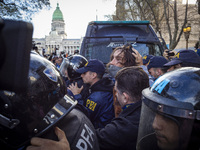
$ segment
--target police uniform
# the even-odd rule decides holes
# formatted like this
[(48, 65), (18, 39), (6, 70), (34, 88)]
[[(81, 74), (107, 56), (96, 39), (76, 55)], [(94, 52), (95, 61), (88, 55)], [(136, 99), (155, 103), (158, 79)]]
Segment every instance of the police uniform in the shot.
[[(103, 128), (106, 124), (110, 123), (110, 122), (114, 117), (113, 97), (113, 89), (114, 83), (108, 78), (103, 78), (97, 82), (93, 85), (91, 86), (89, 90), (90, 94), (87, 98), (86, 100), (86, 104), (85, 105), (88, 111), (89, 117), (95, 128), (95, 129), (99, 128)], [(85, 100), (84, 101), (81, 95), (82, 94), (78, 94), (73, 97), (79, 101), (79, 103), (83, 104)]]

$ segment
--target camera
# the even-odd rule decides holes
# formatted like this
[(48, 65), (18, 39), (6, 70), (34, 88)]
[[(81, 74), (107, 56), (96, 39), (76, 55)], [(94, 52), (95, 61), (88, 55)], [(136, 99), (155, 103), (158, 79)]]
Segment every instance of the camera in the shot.
[(12, 91), (16, 92), (25, 90), (27, 86), (28, 78), (28, 74), (30, 57), (30, 53), (32, 46), (32, 39), (33, 27), (31, 23), (23, 22), (24, 21), (19, 21), (4, 19), (0, 19), (0, 48), (1, 52), (0, 59), (0, 90), (5, 90)]
[(175, 53), (169, 50), (165, 51), (168, 53), (168, 56), (174, 56), (175, 54)]

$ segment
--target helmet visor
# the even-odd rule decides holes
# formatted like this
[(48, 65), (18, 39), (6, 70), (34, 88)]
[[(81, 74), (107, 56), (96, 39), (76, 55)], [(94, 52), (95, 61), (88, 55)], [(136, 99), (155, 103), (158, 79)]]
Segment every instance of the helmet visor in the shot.
[[(157, 149), (161, 150), (165, 150), (186, 149), (189, 141), (192, 129), (193, 123), (193, 119), (184, 118), (171, 115), (172, 114), (173, 114), (174, 108), (170, 106), (164, 105), (159, 105), (161, 104), (144, 97), (143, 99), (139, 129), (137, 143), (137, 149), (140, 150), (144, 150), (148, 149), (157, 150)], [(172, 112), (172, 113), (168, 113), (166, 112), (170, 112), (170, 107)], [(166, 111), (162, 111), (166, 109), (168, 110)]]
[(34, 129), (32, 133), (33, 133), (33, 136), (39, 136), (41, 135), (51, 127), (54, 125), (70, 112), (75, 106), (78, 102), (66, 94), (53, 108), (49, 111), (43, 119), (41, 123), (40, 122), (39, 126)]
[[(36, 121), (31, 124), (28, 124), (25, 128), (24, 126), (24, 131), (22, 131), (21, 132), (22, 128), (19, 123), (19, 125), (20, 127), (17, 126), (12, 129), (14, 130), (6, 130), (7, 134), (5, 133), (5, 135), (9, 138), (7, 139), (0, 136), (0, 144), (1, 146), (1, 142), (8, 146), (8, 147), (16, 149), (20, 147), (25, 146), (29, 142), (32, 137), (39, 136), (43, 135), (44, 133), (57, 124), (57, 122), (61, 120), (63, 118), (76, 106), (77, 103), (78, 102), (67, 95), (66, 95), (57, 102), (59, 103), (56, 103), (44, 117), (40, 119), (39, 118), (37, 123)], [(2, 135), (3, 137), (4, 133), (2, 133)], [(2, 139), (6, 139), (5, 140), (2, 141)]]
[(65, 57), (61, 64), (60, 68), (60, 72), (63, 77), (68, 77), (68, 74), (67, 69), (69, 65), (69, 60), (66, 58)]

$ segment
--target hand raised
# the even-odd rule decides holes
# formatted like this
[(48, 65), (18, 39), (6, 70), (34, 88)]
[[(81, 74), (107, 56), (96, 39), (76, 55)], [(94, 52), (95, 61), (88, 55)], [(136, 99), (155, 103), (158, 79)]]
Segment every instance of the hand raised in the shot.
[(74, 83), (76, 84), (71, 83), (73, 84), (69, 85), (68, 89), (75, 95), (80, 94), (83, 88), (83, 86), (80, 87), (82, 88), (78, 88), (77, 82)]
[(135, 49), (133, 47), (132, 50), (136, 53), (132, 53), (132, 54), (135, 58), (136, 64), (139, 66), (143, 65), (143, 62), (141, 54)]

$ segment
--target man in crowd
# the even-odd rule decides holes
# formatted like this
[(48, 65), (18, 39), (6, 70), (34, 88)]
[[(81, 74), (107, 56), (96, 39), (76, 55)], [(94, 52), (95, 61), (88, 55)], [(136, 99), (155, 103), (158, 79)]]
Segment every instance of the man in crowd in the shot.
[(123, 150), (132, 150), (136, 149), (136, 142), (139, 124), (141, 107), (141, 93), (143, 89), (149, 87), (149, 82), (148, 75), (144, 72), (142, 68), (135, 66), (131, 66), (133, 67), (126, 67), (120, 70), (117, 74), (115, 78), (116, 82), (115, 83), (116, 96), (118, 101), (120, 105), (123, 110), (119, 115), (118, 117), (112, 120), (112, 122), (103, 128), (96, 131), (100, 147), (100, 149), (105, 150), (110, 150), (114, 149)]
[(164, 64), (164, 67), (166, 67), (169, 69), (166, 71), (171, 71), (178, 68), (185, 67), (200, 67), (200, 56), (192, 50), (180, 50), (175, 56), (175, 58), (174, 58), (170, 61), (168, 63)]
[(68, 89), (73, 93), (75, 100), (76, 98), (79, 102), (79, 103), (83, 105), (85, 101), (85, 105), (84, 106), (87, 108), (89, 117), (95, 128), (102, 128), (111, 121), (114, 117), (113, 96), (113, 90), (114, 84), (112, 80), (108, 78), (103, 78), (104, 72), (105, 74), (105, 69), (104, 64), (100, 61), (96, 59), (92, 59), (88, 61), (88, 62), (85, 66), (76, 70), (76, 72), (80, 73), (84, 83), (90, 85), (89, 91), (89, 95), (86, 99), (86, 100), (83, 100), (81, 94), (80, 94), (83, 88), (84, 87), (78, 88), (77, 84), (73, 84), (69, 85)]
[(167, 69), (162, 66), (168, 62), (163, 56), (155, 56), (151, 58), (150, 58), (149, 62), (147, 66), (148, 71), (150, 75), (154, 77), (156, 79), (162, 75), (166, 72), (167, 72)]

